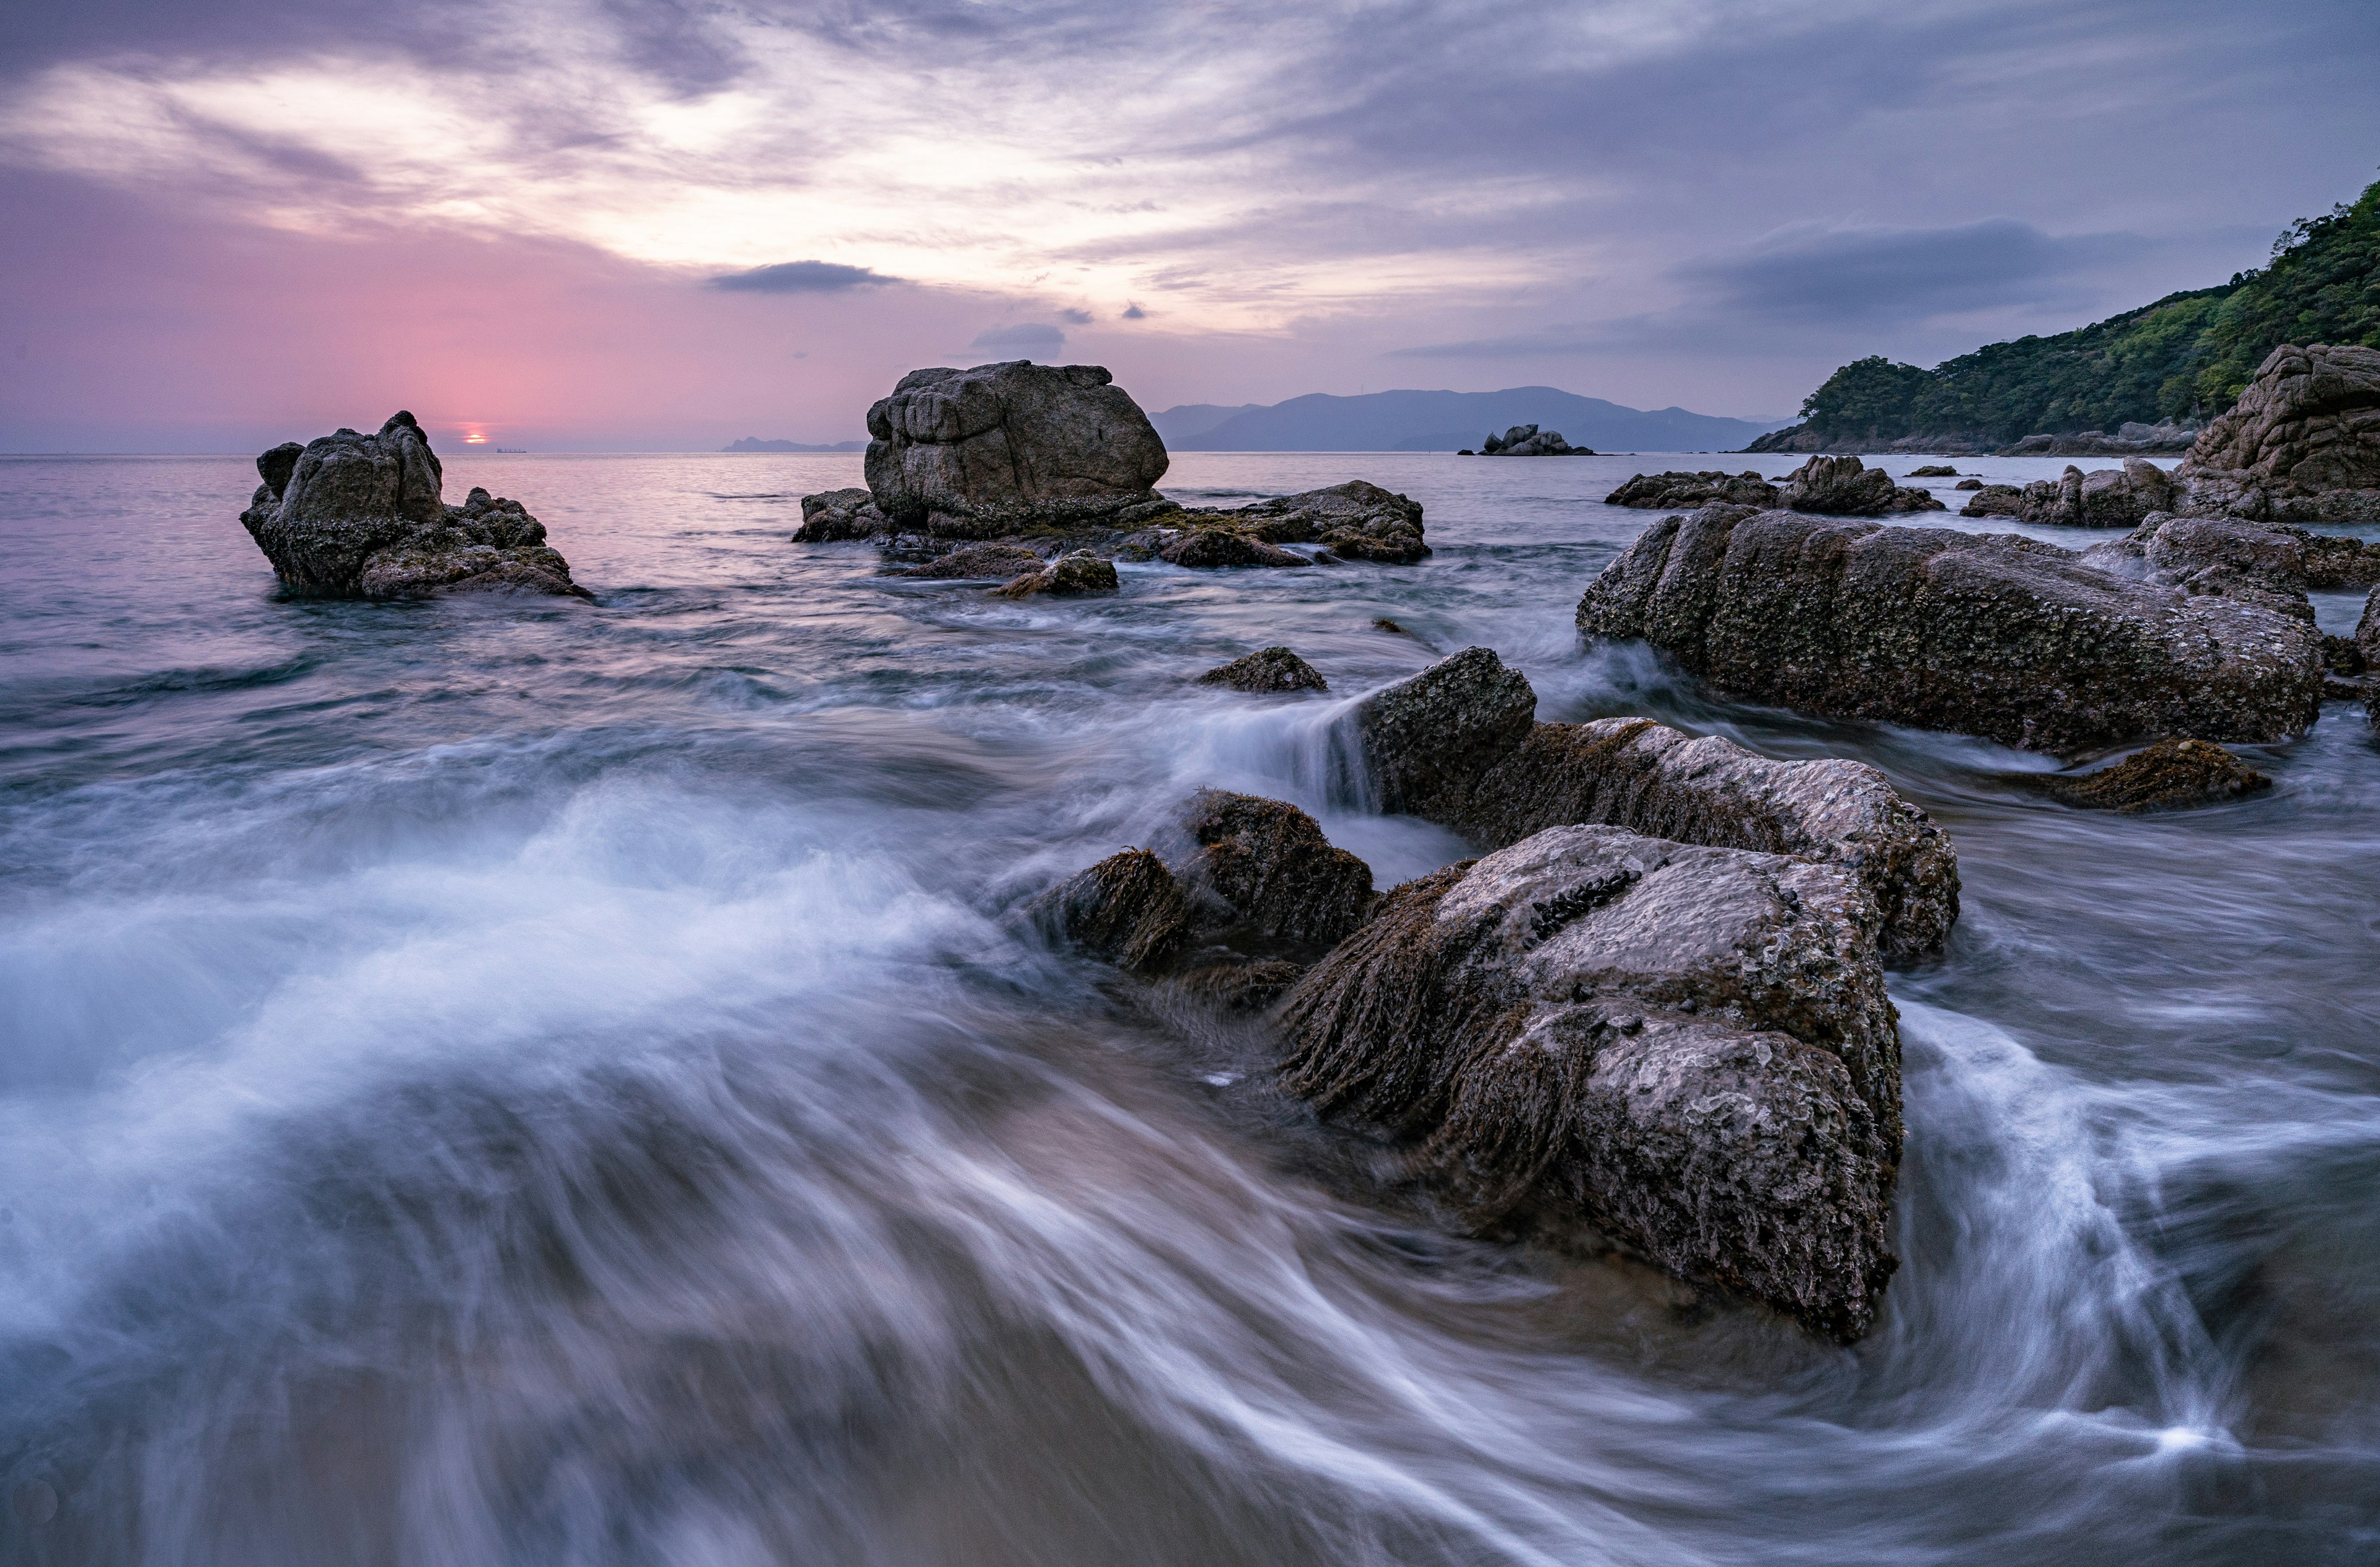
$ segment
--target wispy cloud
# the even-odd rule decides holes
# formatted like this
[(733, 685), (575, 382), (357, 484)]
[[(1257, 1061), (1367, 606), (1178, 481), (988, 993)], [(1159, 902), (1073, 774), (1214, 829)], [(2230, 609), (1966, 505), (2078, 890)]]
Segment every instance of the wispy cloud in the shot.
[(769, 265), (710, 279), (707, 286), (723, 291), (782, 294), (830, 293), (905, 281), (876, 272), (868, 268), (814, 260), (800, 260)]
[(1026, 357), (1056, 356), (1065, 345), (1066, 334), (1060, 327), (1044, 323), (1021, 323), (987, 330), (974, 339), (969, 347), (980, 351), (1013, 354)]

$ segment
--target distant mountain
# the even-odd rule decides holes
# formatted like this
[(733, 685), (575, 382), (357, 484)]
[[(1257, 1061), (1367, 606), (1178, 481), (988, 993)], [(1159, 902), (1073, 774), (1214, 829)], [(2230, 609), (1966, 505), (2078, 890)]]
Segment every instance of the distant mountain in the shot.
[(867, 440), (849, 440), (825, 445), (800, 443), (783, 440), (765, 440), (749, 437), (739, 439), (722, 450), (728, 452), (767, 452), (820, 453), (864, 452), (868, 444)]
[(1675, 407), (1648, 412), (1537, 385), (1488, 392), (1394, 391), (1353, 396), (1309, 394), (1279, 404), (1231, 409), (1210, 404), (1184, 405), (1150, 416), (1170, 449), (1180, 451), (1448, 451), (1477, 447), (1488, 434), (1525, 423), (1558, 431), (1572, 443), (1604, 451), (1734, 451), (1784, 421), (1746, 420), (1697, 414)]

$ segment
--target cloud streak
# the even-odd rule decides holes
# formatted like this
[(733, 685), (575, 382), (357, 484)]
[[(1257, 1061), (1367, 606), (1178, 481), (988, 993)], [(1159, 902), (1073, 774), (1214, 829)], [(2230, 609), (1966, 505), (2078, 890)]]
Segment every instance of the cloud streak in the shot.
[(831, 293), (900, 283), (905, 280), (877, 273), (870, 269), (811, 259), (772, 264), (709, 279), (707, 286), (721, 291), (773, 294), (802, 294)]

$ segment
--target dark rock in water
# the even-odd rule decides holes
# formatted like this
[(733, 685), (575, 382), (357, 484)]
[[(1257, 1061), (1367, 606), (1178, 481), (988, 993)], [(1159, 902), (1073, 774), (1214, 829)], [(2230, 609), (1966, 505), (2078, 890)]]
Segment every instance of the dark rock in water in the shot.
[(1263, 693), (1328, 690), (1327, 681), (1311, 666), (1285, 646), (1271, 646), (1248, 655), (1201, 674), (1195, 682), (1203, 685), (1219, 685), (1244, 692)]
[(2010, 515), (2026, 523), (2043, 525), (2105, 528), (2136, 526), (2152, 512), (2174, 510), (2179, 493), (2169, 475), (2151, 462), (2136, 457), (2128, 459), (2121, 469), (2102, 469), (2086, 473), (2070, 464), (2058, 479), (2034, 481), (2015, 491), (2012, 500), (1996, 493), (2015, 487), (1995, 487), (1983, 491), (1962, 511), (1965, 515)]
[(1038, 595), (1066, 597), (1119, 592), (1120, 579), (1112, 562), (1083, 549), (1059, 556), (1043, 566), (1018, 576), (995, 591), (1004, 597), (1024, 597)]
[(1449, 821), (1460, 815), (1477, 779), (1526, 738), (1535, 722), (1536, 695), (1524, 675), (1505, 667), (1490, 649), (1473, 647), (1452, 656), (1415, 676), (1365, 699), (1349, 717), (1369, 792), (1380, 809)]
[(1411, 635), (1398, 621), (1387, 617), (1375, 617), (1371, 623), (1374, 628), (1391, 634)]
[(940, 367), (910, 372), (868, 415), (867, 483), (877, 506), (896, 526), (955, 536), (993, 537), (1035, 527), (1120, 524), (1174, 509), (1151, 488), (1169, 465), (1164, 446), (1140, 408), (1102, 367), (1047, 367), (1016, 360), (960, 370)]
[(1103, 860), (1062, 882), (1037, 902), (1034, 912), (1052, 933), (1122, 968), (1142, 971), (1159, 967), (1190, 939), (1191, 919), (1189, 900), (1180, 882), (1155, 853), (1143, 849), (1126, 849)]
[(2119, 574), (2200, 592), (2223, 593), (2311, 619), (2313, 609), (2302, 597), (2305, 591), (2365, 586), (2380, 582), (2380, 546), (2346, 536), (2315, 534), (2289, 524), (2260, 523), (2234, 517), (2173, 516), (2156, 512), (2126, 537), (2084, 550), (2083, 561)]
[(2042, 780), (2042, 787), (2058, 799), (2075, 805), (2135, 814), (2231, 801), (2270, 788), (2272, 780), (2217, 745), (2193, 739), (2171, 739), (2156, 742), (2120, 764), (2077, 777), (2055, 777)]
[(1867, 469), (1857, 456), (1814, 456), (1782, 481), (1783, 504), (1792, 511), (1861, 516), (1948, 509), (1924, 489), (1895, 487), (1889, 476), (1880, 469)]
[(1960, 880), (1955, 848), (1925, 812), (1903, 799), (1876, 767), (1847, 759), (1778, 761), (1757, 755), (1720, 736), (1694, 737), (1649, 719), (1613, 717), (1580, 724), (1542, 723), (1477, 781), (1455, 826), (1474, 842), (1500, 848), (1558, 825), (1609, 825), (1679, 842), (1800, 855), (1841, 868), (1877, 902), (1881, 950), (1888, 962), (1910, 964), (1939, 954), (1959, 914)]
[(287, 442), (259, 456), (261, 485), (240, 519), (287, 589), (313, 597), (382, 598), (491, 592), (591, 597), (572, 582), (565, 560), (545, 545), (545, 529), (519, 503), (474, 488), (461, 507), (443, 503), (443, 467), (410, 413), (398, 412), (373, 436), (345, 428), (298, 448)]
[(1201, 527), (1193, 529), (1159, 549), (1160, 558), (1174, 565), (1196, 568), (1245, 567), (1305, 567), (1312, 563), (1305, 559), (1258, 538), (1223, 527)]
[(1670, 471), (1656, 475), (1637, 474), (1604, 498), (1605, 503), (1633, 508), (1686, 510), (1715, 502), (1773, 508), (1781, 502), (1781, 492), (1753, 471), (1732, 476), (1715, 471), (1694, 472)]
[(1985, 488), (1985, 482), (1979, 478), (1969, 477), (1962, 479), (1952, 488), (1959, 491), (1977, 491)]
[(1911, 469), (1908, 477), (1958, 477), (1958, 472), (1954, 466), (1936, 464), (1920, 466)]
[(794, 542), (822, 542), (866, 538), (890, 532), (892, 524), (875, 503), (869, 491), (856, 487), (804, 496), (800, 502), (803, 519), (791, 536)]
[(1272, 543), (1318, 543), (1342, 559), (1399, 564), (1414, 563), (1431, 553), (1424, 539), (1423, 506), (1405, 496), (1359, 479), (1330, 487), (1266, 500), (1218, 515), (1254, 536)]
[(2230, 411), (2213, 421), (2198, 437), (2175, 476), (2186, 494), (2182, 510), (2288, 523), (2380, 521), (2380, 349), (2350, 345), (2284, 345), (2270, 354)]
[(1330, 845), (1318, 824), (1304, 812), (1282, 802), (1208, 790), (1192, 799), (1185, 825), (1198, 850), (1183, 873), (1194, 885), (1212, 893), (1265, 939), (1314, 952), (1336, 945), (1362, 923), (1374, 899), (1372, 871), (1361, 858)]
[(2024, 505), (2024, 491), (2021, 486), (1993, 484), (1978, 486), (1959, 514), (1971, 517), (2001, 516), (2014, 519), (2020, 516)]
[(1359, 1118), (1404, 1140), (1420, 1173), (1442, 1181), (1481, 1227), (1584, 1220), (1681, 1277), (1749, 1294), (1826, 1335), (1848, 1342), (1866, 1332), (1894, 1266), (1888, 1224), (1900, 1142), (1900, 1044), (1874, 937), (1875, 904), (1841, 870), (1796, 858), (1671, 843), (1602, 826), (1555, 827), (1476, 862), (1453, 866), (1391, 890), (1369, 922), (1312, 970), (1279, 1008), (1292, 1043), (1284, 1082), (1327, 1114)]
[(1500, 438), (1492, 434), (1486, 439), (1478, 452), (1484, 455), (1595, 455), (1589, 449), (1572, 447), (1560, 432), (1540, 430), (1536, 424), (1511, 427)]
[(2069, 753), (2179, 734), (2257, 742), (2302, 733), (2317, 717), (2322, 678), (2317, 633), (2299, 619), (2226, 597), (2127, 581), (2085, 564), (2078, 554), (2017, 536), (1818, 521), (1785, 512), (1715, 507), (1653, 524), (1585, 592), (1576, 618), (1591, 637), (1646, 640), (1718, 688), (1828, 716), (1878, 718), (1986, 736), (2014, 745)]
[(1039, 573), (1047, 563), (1042, 557), (1030, 549), (1003, 544), (978, 544), (963, 547), (929, 561), (892, 571), (886, 574), (929, 579), (985, 579), (1009, 583), (1023, 574)]

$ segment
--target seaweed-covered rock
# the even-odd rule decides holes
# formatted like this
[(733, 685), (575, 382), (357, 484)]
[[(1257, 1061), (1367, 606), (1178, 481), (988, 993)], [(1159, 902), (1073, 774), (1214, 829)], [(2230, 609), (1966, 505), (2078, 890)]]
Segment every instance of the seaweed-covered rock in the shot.
[(1605, 497), (1604, 503), (1639, 509), (1686, 510), (1715, 502), (1772, 508), (1781, 503), (1781, 492), (1755, 472), (1730, 475), (1716, 471), (1689, 472), (1669, 471), (1655, 475), (1637, 474)]
[(1812, 457), (1782, 480), (1783, 505), (1792, 511), (1861, 516), (1947, 509), (1942, 502), (1922, 488), (1896, 487), (1888, 474), (1879, 469), (1866, 469), (1859, 457), (1819, 455)]
[(1901, 797), (1880, 770), (1849, 759), (1772, 760), (1718, 736), (1695, 737), (1646, 718), (1613, 717), (1581, 724), (1542, 723), (1478, 780), (1455, 826), (1474, 842), (1500, 848), (1558, 825), (1609, 825), (1680, 842), (1801, 855), (1834, 865), (1850, 874), (1878, 904), (1880, 946), (1888, 962), (1910, 963), (1938, 955), (1959, 913), (1960, 879), (1955, 848), (1926, 813)]
[(257, 459), (261, 483), (240, 519), (287, 589), (312, 597), (382, 598), (490, 592), (590, 597), (572, 581), (566, 561), (545, 544), (545, 528), (518, 503), (475, 488), (460, 507), (443, 503), (443, 466), (410, 413), (399, 411), (372, 436), (344, 428), (298, 448), (294, 442), (274, 447)]
[(1585, 592), (1576, 616), (1581, 631), (1598, 638), (1646, 640), (1719, 688), (1823, 715), (1880, 718), (1986, 736), (2010, 744), (2068, 753), (2180, 734), (2258, 742), (2302, 733), (2317, 717), (2323, 679), (2317, 633), (2298, 618), (2228, 598), (2124, 580), (2083, 563), (2079, 554), (2013, 536), (1815, 520), (1787, 512), (1714, 507), (1652, 524)]
[(1308, 560), (1264, 540), (1227, 527), (1194, 527), (1160, 548), (1160, 558), (1174, 565), (1196, 568), (1256, 567), (1293, 568), (1309, 566)]
[(1172, 509), (1152, 488), (1169, 465), (1164, 445), (1140, 408), (1102, 367), (1049, 367), (1015, 360), (960, 369), (938, 368), (912, 371), (868, 411), (865, 476), (876, 506), (897, 526), (954, 536), (994, 537), (1031, 527), (1117, 524)]
[(1198, 848), (1184, 871), (1192, 883), (1220, 898), (1240, 921), (1268, 940), (1314, 953), (1335, 945), (1361, 924), (1374, 898), (1372, 871), (1361, 858), (1330, 845), (1318, 824), (1304, 812), (1281, 801), (1208, 790), (1192, 798), (1184, 826)]
[(1415, 562), (1431, 553), (1424, 539), (1423, 507), (1406, 496), (1364, 481), (1354, 481), (1257, 502), (1244, 508), (1197, 515), (1196, 521), (1214, 520), (1269, 543), (1319, 543), (1338, 558), (1402, 564)]
[(1270, 646), (1204, 672), (1195, 682), (1203, 685), (1218, 685), (1243, 692), (1263, 693), (1328, 690), (1326, 679), (1286, 646)]
[(1038, 554), (1022, 547), (993, 543), (968, 545), (944, 554), (929, 561), (892, 570), (887, 574), (917, 578), (946, 580), (987, 579), (1008, 583), (1024, 574), (1039, 573), (1048, 562)]
[(1900, 1143), (1900, 1044), (1874, 938), (1875, 904), (1843, 871), (1799, 858), (1660, 841), (1609, 826), (1564, 826), (1393, 889), (1369, 922), (1306, 974), (1279, 1008), (1292, 1045), (1283, 1080), (1327, 1114), (1356, 1117), (1404, 1140), (1420, 1172), (1442, 1180), (1478, 1224), (1581, 1218), (1681, 1277), (1742, 1292), (1843, 1342), (1865, 1332), (1894, 1266), (1887, 1229)]
[(2058, 799), (2075, 805), (2133, 814), (2189, 807), (2233, 800), (2271, 788), (2271, 779), (2216, 744), (2188, 738), (2160, 741), (2121, 763), (2078, 776), (2052, 777), (2042, 780), (2042, 787)]
[(1189, 939), (1192, 923), (1189, 899), (1181, 883), (1155, 852), (1134, 847), (1113, 854), (1062, 882), (1038, 900), (1033, 911), (1049, 931), (1127, 970), (1160, 968)]
[(1572, 446), (1559, 431), (1541, 431), (1538, 426), (1531, 424), (1512, 427), (1500, 437), (1492, 434), (1486, 438), (1478, 452), (1483, 455), (1595, 455), (1592, 450)]
[(871, 537), (890, 531), (890, 521), (876, 505), (869, 491), (860, 488), (850, 488), (804, 496), (800, 502), (803, 520), (791, 536), (793, 542), (827, 542)]
[(1086, 550), (1078, 550), (1059, 556), (1035, 570), (1025, 573), (996, 590), (1000, 596), (1015, 598), (1036, 596), (1070, 597), (1119, 592), (1120, 579), (1112, 562)]
[(2192, 512), (2292, 523), (2380, 521), (2380, 350), (2354, 345), (2283, 345), (2273, 350), (2232, 408), (2201, 431), (2177, 473)]
[(1473, 646), (1364, 700), (1347, 717), (1369, 794), (1380, 809), (1450, 820), (1460, 816), (1477, 780), (1526, 738), (1535, 721), (1536, 694), (1524, 674), (1505, 667), (1492, 650)]

